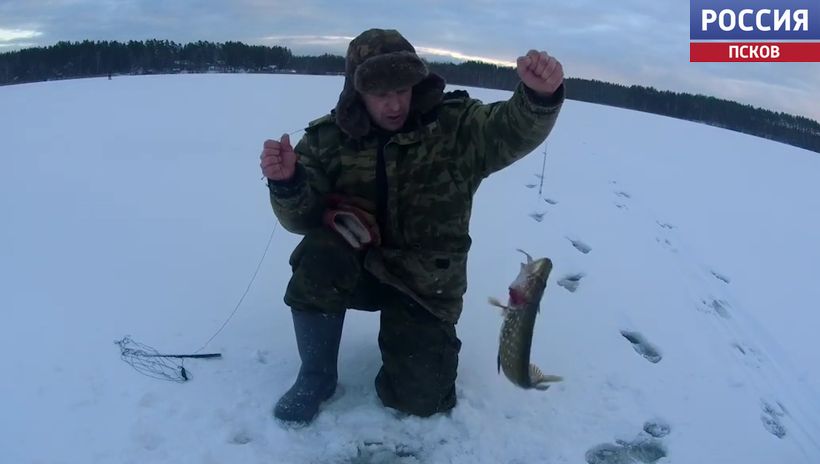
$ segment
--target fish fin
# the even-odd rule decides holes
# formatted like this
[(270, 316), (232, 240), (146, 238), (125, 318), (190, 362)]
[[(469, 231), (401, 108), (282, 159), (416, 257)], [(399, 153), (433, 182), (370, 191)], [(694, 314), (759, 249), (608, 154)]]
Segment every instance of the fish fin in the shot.
[(539, 390), (546, 390), (550, 387), (549, 383), (558, 382), (563, 381), (562, 377), (554, 375), (545, 375), (538, 367), (533, 364), (530, 364), (529, 369), (529, 373), (530, 383), (533, 388)]
[(488, 300), (489, 304), (503, 309), (507, 310), (511, 309), (506, 305), (502, 304), (497, 298), (493, 297), (489, 297)]
[(519, 248), (520, 249), (515, 249), (518, 251), (524, 254), (527, 258), (527, 264), (529, 264), (533, 262), (533, 260), (532, 256), (525, 251)]

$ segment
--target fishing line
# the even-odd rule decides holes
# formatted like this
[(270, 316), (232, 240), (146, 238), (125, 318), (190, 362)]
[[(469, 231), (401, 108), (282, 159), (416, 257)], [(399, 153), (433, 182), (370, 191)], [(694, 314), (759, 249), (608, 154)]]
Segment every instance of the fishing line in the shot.
[[(302, 128), (286, 133), (290, 136), (303, 131), (306, 129)], [(260, 180), (264, 180), (265, 178), (264, 174), (260, 179)]]
[(152, 347), (134, 340), (129, 335), (114, 342), (120, 349), (121, 359), (139, 372), (152, 378), (182, 383), (190, 380), (190, 372), (184, 366), (185, 359), (212, 359), (221, 358), (221, 353), (201, 353), (215, 337), (216, 338), (234, 317), (250, 290), (259, 272), (269, 250), (279, 222), (275, 222), (266, 246), (247, 287), (232, 311), (219, 328), (201, 347), (192, 354), (162, 354)]
[(275, 222), (267, 244), (248, 285), (229, 317), (225, 320), (221, 326), (208, 340), (205, 344), (193, 353), (198, 353), (204, 349), (226, 326), (235, 315), (250, 289), (257, 276), (263, 262), (268, 252), (278, 224), (278, 222)]
[(547, 154), (547, 145), (545, 142), (544, 147), (544, 153), (542, 166), (542, 170), (540, 178), (539, 193), (539, 198), (543, 197), (542, 196), (542, 190), (544, 181), (545, 169)]

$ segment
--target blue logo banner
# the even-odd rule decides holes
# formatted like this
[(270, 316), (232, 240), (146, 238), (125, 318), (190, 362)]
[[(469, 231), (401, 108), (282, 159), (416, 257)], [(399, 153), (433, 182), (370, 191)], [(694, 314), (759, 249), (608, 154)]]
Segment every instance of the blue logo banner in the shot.
[(734, 41), (757, 40), (820, 40), (820, 0), (690, 0), (690, 40), (717, 40)]

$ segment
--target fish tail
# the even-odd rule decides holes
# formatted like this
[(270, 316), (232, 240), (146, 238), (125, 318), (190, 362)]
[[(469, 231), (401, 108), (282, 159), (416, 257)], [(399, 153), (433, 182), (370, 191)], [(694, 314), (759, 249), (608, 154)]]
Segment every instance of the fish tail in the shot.
[(536, 365), (530, 363), (529, 370), (529, 376), (532, 387), (539, 390), (545, 390), (549, 388), (549, 383), (558, 382), (563, 380), (562, 376), (544, 374)]

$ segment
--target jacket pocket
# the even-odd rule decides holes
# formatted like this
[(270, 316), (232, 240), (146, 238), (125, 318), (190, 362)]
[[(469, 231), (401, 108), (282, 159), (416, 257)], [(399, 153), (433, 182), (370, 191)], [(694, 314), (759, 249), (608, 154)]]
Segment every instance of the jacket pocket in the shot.
[(460, 300), (467, 288), (466, 268), (467, 258), (467, 253), (429, 250), (407, 250), (381, 249), (385, 264), (388, 270), (399, 279), (411, 290), (423, 298), (433, 300)]

